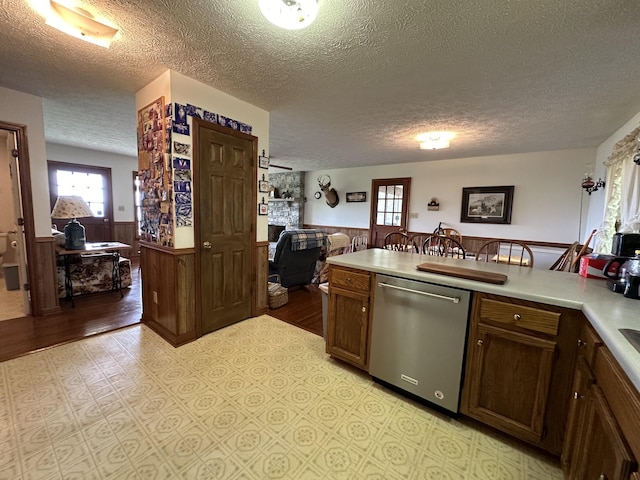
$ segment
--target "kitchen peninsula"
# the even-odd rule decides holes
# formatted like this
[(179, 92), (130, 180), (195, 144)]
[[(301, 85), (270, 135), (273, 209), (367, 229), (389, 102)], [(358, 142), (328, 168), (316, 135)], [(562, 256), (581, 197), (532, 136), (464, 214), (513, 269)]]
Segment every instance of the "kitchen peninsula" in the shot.
[[(561, 458), (567, 478), (589, 478), (593, 472), (606, 473), (605, 478), (629, 479), (631, 472), (637, 472), (636, 458), (640, 458), (640, 354), (618, 329), (640, 330), (640, 301), (626, 298), (607, 289), (604, 281), (584, 278), (570, 273), (374, 249), (328, 258), (330, 269), (327, 350), (333, 356), (369, 371), (371, 331), (376, 329), (375, 308), (382, 295), (377, 278), (387, 276), (472, 291), (472, 297), (460, 413), (548, 451)], [(503, 285), (420, 271), (415, 267), (425, 263), (437, 266), (450, 266), (508, 276)]]

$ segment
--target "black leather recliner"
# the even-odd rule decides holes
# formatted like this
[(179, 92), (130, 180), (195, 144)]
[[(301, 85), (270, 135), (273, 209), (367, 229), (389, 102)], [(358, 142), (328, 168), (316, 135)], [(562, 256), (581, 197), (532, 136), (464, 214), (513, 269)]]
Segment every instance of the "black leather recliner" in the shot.
[[(292, 238), (300, 231), (295, 230), (291, 231), (283, 231), (278, 240), (273, 260), (269, 262), (269, 275), (279, 274), (282, 286), (287, 287), (310, 284), (313, 277), (322, 247), (321, 243), (311, 248), (292, 250)], [(314, 230), (305, 230), (302, 232), (318, 232)]]

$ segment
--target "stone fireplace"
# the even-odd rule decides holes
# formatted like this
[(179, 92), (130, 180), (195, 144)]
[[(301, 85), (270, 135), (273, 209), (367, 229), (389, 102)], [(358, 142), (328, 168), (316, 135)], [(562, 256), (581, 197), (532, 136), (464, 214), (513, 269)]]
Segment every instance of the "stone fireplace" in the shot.
[[(269, 185), (277, 189), (277, 197), (269, 198), (268, 220), (269, 230), (268, 234), (270, 242), (275, 241), (276, 242), (281, 230), (276, 227), (283, 227), (291, 229), (297, 229), (302, 228), (304, 221), (304, 172), (288, 172), (284, 173), (269, 173)], [(277, 231), (277, 235), (274, 241), (271, 235)]]

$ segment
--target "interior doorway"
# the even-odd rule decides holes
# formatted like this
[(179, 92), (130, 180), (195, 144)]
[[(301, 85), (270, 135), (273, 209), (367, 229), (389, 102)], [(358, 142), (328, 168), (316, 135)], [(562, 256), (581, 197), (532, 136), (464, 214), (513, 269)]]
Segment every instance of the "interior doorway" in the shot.
[[(31, 206), (30, 183), (24, 186), (24, 179), (28, 177), (28, 157), (25, 143), (26, 127), (0, 122), (0, 203), (3, 207), (0, 211), (0, 229), (3, 249), (0, 260), (0, 321), (27, 316), (32, 313), (27, 254), (30, 247), (29, 240), (33, 235), (33, 223), (30, 212), (25, 210), (25, 200)], [(29, 235), (25, 235), (25, 228), (29, 231)]]

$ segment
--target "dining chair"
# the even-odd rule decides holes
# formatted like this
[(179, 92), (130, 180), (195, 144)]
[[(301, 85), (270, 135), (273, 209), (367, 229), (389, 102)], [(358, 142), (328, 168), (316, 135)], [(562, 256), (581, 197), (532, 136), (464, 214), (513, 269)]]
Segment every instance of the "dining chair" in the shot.
[(494, 239), (483, 244), (479, 249), (476, 255), (476, 261), (499, 263), (529, 267), (533, 267), (534, 259), (533, 254), (529, 246), (521, 242), (514, 240), (506, 240)]
[(455, 239), (447, 236), (434, 234), (428, 236), (424, 241), (421, 247), (420, 251), (425, 254), (430, 255), (466, 259), (466, 253), (461, 243)]
[(366, 250), (368, 247), (368, 237), (366, 236), (355, 236), (352, 238), (351, 247), (351, 251), (354, 252), (362, 250)]
[(383, 242), (383, 248), (389, 250), (407, 252), (413, 251), (413, 246), (408, 235), (403, 231), (398, 231), (396, 232), (392, 232), (386, 235)]
[(434, 230), (434, 234), (439, 235), (443, 235), (454, 239), (460, 243), (461, 245), (462, 243), (462, 236), (459, 231), (454, 228), (446, 227), (440, 227), (440, 226)]

